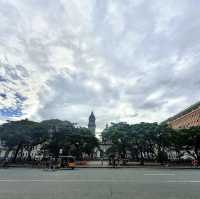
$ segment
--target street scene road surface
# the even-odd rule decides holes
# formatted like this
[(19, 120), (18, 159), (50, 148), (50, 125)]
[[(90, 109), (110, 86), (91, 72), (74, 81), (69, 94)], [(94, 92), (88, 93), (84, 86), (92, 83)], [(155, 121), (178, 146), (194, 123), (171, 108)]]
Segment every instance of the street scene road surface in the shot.
[(199, 194), (200, 180), (200, 170), (184, 169), (147, 169), (143, 168), (131, 169), (86, 169), (64, 170), (53, 171), (38, 169), (10, 168), (8, 169), (0, 169), (0, 199), (105, 199), (123, 199), (182, 199), (196, 199), (200, 198)]

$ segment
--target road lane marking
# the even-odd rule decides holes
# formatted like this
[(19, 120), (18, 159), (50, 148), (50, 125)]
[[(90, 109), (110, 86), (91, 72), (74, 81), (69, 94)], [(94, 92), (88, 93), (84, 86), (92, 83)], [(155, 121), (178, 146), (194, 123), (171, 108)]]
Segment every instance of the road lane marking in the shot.
[(18, 182), (26, 183), (31, 182), (45, 182), (43, 183), (48, 182), (46, 183), (51, 182), (56, 182), (54, 183), (60, 182), (82, 182), (80, 183), (85, 182), (92, 182), (90, 183), (97, 182), (119, 182), (123, 183), (128, 182), (138, 182), (135, 180), (96, 180), (82, 179), (84, 180), (78, 179), (76, 180), (72, 179), (60, 180), (44, 179), (0, 179), (0, 182), (9, 182), (13, 183)]
[[(59, 180), (37, 179), (0, 179), (0, 184), (1, 182), (4, 183), (138, 183), (138, 181), (136, 180), (89, 180), (85, 179), (81, 180), (74, 180), (70, 179), (66, 180)], [(162, 181), (156, 181), (156, 183), (172, 183), (183, 184), (196, 183), (200, 183), (200, 180), (162, 180), (164, 181), (160, 180)], [(144, 183), (146, 183), (145, 181)], [(154, 183), (153, 181), (152, 183)]]
[(177, 174), (169, 173), (154, 173), (150, 174), (144, 174), (144, 176), (175, 176)]
[(166, 182), (171, 183), (200, 183), (200, 180), (169, 180)]

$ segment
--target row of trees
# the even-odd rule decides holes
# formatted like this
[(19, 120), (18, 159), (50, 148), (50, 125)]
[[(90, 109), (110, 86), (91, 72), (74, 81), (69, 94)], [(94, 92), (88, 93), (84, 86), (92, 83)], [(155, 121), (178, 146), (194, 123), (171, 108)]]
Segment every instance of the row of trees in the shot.
[(104, 143), (112, 143), (111, 147), (108, 149), (107, 153), (110, 155), (117, 154), (123, 157), (127, 157), (128, 154), (135, 160), (143, 164), (145, 160), (157, 161), (162, 164), (167, 161), (170, 153), (175, 153), (177, 160), (181, 160), (186, 152), (189, 156), (197, 160), (200, 164), (200, 127), (193, 127), (189, 129), (184, 129), (174, 130), (170, 128), (167, 124), (147, 123), (134, 124), (132, 125), (125, 123), (112, 123), (112, 125), (104, 130), (102, 136)]
[[(175, 153), (177, 160), (181, 160), (186, 153), (195, 159), (200, 163), (200, 127), (193, 127), (189, 129), (184, 129), (174, 130), (165, 124), (149, 123), (132, 124), (132, 125), (125, 123), (112, 123), (110, 127), (106, 128), (102, 133), (102, 138), (104, 143), (109, 143), (110, 148), (106, 152), (108, 156), (115, 155), (121, 156), (123, 158), (130, 156), (134, 160), (138, 161), (143, 165), (145, 160), (152, 161), (158, 161), (162, 164), (169, 159), (169, 153)], [(55, 157), (59, 156), (61, 149), (63, 155), (72, 155), (81, 160), (86, 153), (90, 157), (92, 157), (95, 148), (99, 148), (99, 140), (86, 128), (80, 127), (68, 121), (54, 120), (48, 120), (40, 122), (41, 123), (27, 120), (22, 120), (20, 121), (11, 121), (1, 125), (0, 128), (0, 140), (2, 140), (7, 150), (5, 157), (6, 158), (10, 151), (14, 151), (13, 161), (16, 161), (17, 157), (21, 157), (24, 150), (28, 151), (28, 160), (31, 160), (31, 152), (35, 146), (42, 144), (41, 154), (45, 155), (51, 155)]]
[(93, 155), (94, 148), (99, 146), (99, 143), (97, 139), (87, 128), (79, 127), (72, 123), (68, 121), (63, 121), (54, 119), (56, 120), (48, 120), (40, 122), (40, 123), (32, 121), (26, 120), (14, 121), (10, 121), (0, 126), (0, 140), (2, 140), (7, 150), (4, 158), (6, 158), (11, 150), (14, 152), (13, 161), (16, 161), (17, 157), (21, 157), (24, 150), (28, 151), (28, 160), (31, 160), (31, 152), (36, 145), (42, 144), (41, 153), (45, 153), (42, 155), (51, 155), (58, 158), (61, 148), (62, 150), (62, 155), (74, 155), (78, 159), (82, 158), (83, 154), (87, 154), (89, 156)]

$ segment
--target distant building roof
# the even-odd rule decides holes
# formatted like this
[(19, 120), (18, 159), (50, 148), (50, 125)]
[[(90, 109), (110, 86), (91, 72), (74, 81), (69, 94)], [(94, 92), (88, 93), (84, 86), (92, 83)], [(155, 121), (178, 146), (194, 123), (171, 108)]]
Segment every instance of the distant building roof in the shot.
[(178, 118), (191, 112), (195, 110), (200, 107), (200, 101), (187, 108), (177, 114), (172, 117), (169, 118), (165, 121), (163, 122), (169, 122), (174, 120)]

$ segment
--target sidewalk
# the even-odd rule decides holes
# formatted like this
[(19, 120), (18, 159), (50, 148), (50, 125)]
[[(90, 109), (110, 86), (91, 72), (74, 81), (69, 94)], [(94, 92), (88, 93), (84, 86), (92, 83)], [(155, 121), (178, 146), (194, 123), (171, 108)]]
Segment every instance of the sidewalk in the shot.
[[(126, 165), (120, 165), (115, 168), (142, 168), (163, 169), (200, 169), (200, 167), (196, 167), (187, 165), (160, 165), (160, 163), (146, 163), (143, 165), (141, 165), (137, 162), (130, 162)], [(102, 165), (101, 161), (88, 161), (86, 165), (77, 165), (77, 168), (97, 168), (101, 169), (106, 168), (113, 168), (113, 166), (108, 164), (108, 161), (104, 161)]]
[[(188, 165), (161, 165), (158, 163), (146, 163), (146, 161), (144, 165), (141, 165), (137, 162), (130, 162), (126, 165), (120, 165), (115, 168), (119, 168), (137, 168), (141, 168), (158, 169), (200, 169), (200, 167), (196, 167)], [(103, 165), (101, 161), (87, 161), (85, 165), (83, 165), (77, 164), (76, 168), (94, 168), (98, 169), (113, 168), (113, 166), (108, 164), (108, 161), (103, 161)], [(33, 165), (29, 164), (19, 164), (9, 163), (9, 166), (7, 167), (24, 168), (36, 168), (40, 169), (45, 167), (34, 167)], [(64, 170), (65, 170), (65, 168), (61, 169)], [(2, 167), (0, 167), (0, 168), (4, 168)]]

